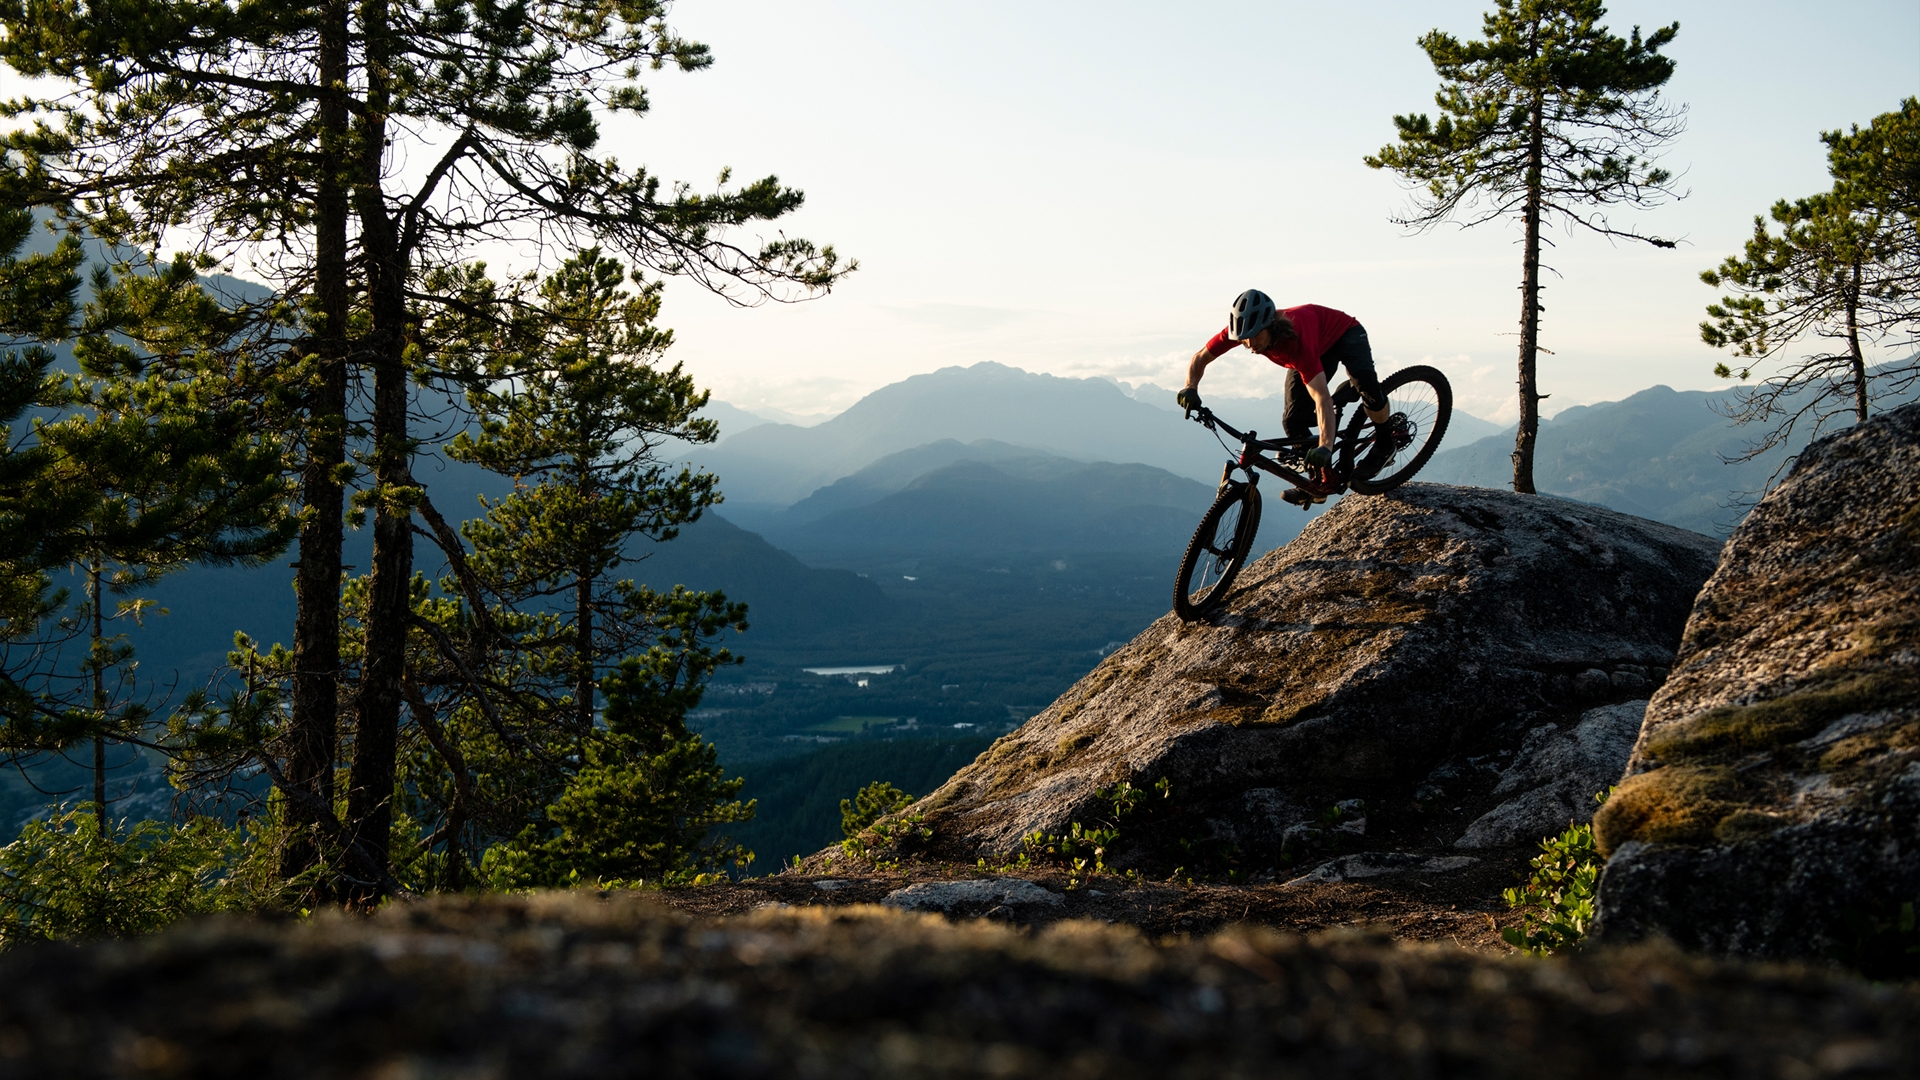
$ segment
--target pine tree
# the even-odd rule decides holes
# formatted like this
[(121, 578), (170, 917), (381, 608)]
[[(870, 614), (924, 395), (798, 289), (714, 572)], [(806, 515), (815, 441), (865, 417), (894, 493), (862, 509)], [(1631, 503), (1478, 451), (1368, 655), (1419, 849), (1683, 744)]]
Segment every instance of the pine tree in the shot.
[(20, 430), (33, 413), (61, 408), (70, 398), (65, 380), (52, 370), (56, 357), (51, 345), (69, 340), (76, 330), (84, 253), (77, 237), (65, 236), (47, 253), (31, 254), (25, 250), (35, 226), (34, 201), (16, 178), (0, 197), (0, 269), (0, 421), (7, 425), (8, 438), (0, 450), (0, 647), (5, 649), (0, 669), (0, 758), (57, 748), (71, 741), (85, 722), (69, 714), (47, 690), (47, 662), (56, 632), (51, 621), (66, 600), (66, 592), (56, 589), (49, 572), (72, 561), (87, 505), (85, 497), (54, 482), (52, 453)]
[(1423, 113), (1394, 117), (1399, 141), (1364, 159), (1368, 167), (1389, 169), (1404, 178), (1415, 192), (1413, 211), (1399, 222), (1421, 230), (1451, 219), (1467, 227), (1517, 215), (1523, 227), (1523, 266), (1518, 378), (1520, 416), (1513, 459), (1515, 492), (1532, 493), (1539, 404), (1537, 361), (1540, 345), (1542, 225), (1556, 220), (1601, 235), (1672, 247), (1674, 242), (1610, 222), (1605, 207), (1649, 208), (1672, 194), (1672, 175), (1645, 158), (1679, 133), (1682, 117), (1658, 98), (1675, 65), (1658, 51), (1677, 36), (1677, 22), (1642, 39), (1638, 27), (1624, 40), (1600, 24), (1606, 13), (1599, 0), (1496, 0), (1496, 10), (1483, 17), (1483, 40), (1465, 42), (1436, 29), (1419, 40), (1444, 84), (1435, 99), (1441, 113), (1437, 122)]
[[(1865, 345), (1907, 333), (1920, 315), (1920, 232), (1916, 232), (1916, 162), (1920, 162), (1920, 104), (1910, 99), (1902, 110), (1877, 117), (1869, 129), (1826, 133), (1833, 188), (1811, 197), (1776, 202), (1767, 218), (1755, 216), (1753, 233), (1741, 253), (1700, 274), (1704, 283), (1729, 292), (1709, 306), (1700, 332), (1705, 343), (1732, 352), (1738, 365), (1716, 364), (1718, 377), (1749, 379), (1760, 366), (1774, 369), (1756, 385), (1738, 390), (1727, 413), (1738, 423), (1765, 427), (1738, 459), (1749, 459), (1785, 443), (1806, 428), (1815, 437), (1839, 416), (1864, 423), (1875, 399), (1901, 395), (1920, 380), (1920, 364), (1910, 361), (1869, 371)], [(1834, 347), (1787, 359), (1786, 350), (1809, 339), (1830, 341)]]
[[(9, 136), (9, 144), (88, 207), (103, 234), (151, 245), (172, 230), (194, 232), (196, 244), (279, 256), (279, 295), (304, 302), (308, 315), (296, 359), (311, 360), (305, 480), (311, 518), (328, 518), (343, 468), (335, 432), (354, 429), (339, 407), (349, 361), (372, 377), (363, 461), (373, 479), (362, 506), (373, 514), (374, 552), (368, 583), (344, 823), (336, 819), (329, 789), (335, 703), (316, 685), (338, 669), (323, 609), (338, 595), (338, 551), (327, 523), (303, 534), (292, 726), (286, 803), (320, 836), (347, 835), (383, 867), (390, 828), (412, 590), (413, 517), (429, 505), (411, 467), (410, 386), (445, 374), (416, 342), (416, 285), (434, 270), (464, 263), (466, 246), (488, 238), (602, 241), (640, 266), (754, 298), (823, 292), (844, 272), (831, 250), (786, 237), (748, 247), (731, 240), (735, 227), (790, 214), (802, 197), (773, 178), (702, 194), (594, 155), (599, 118), (608, 111), (645, 112), (641, 70), (706, 67), (708, 51), (667, 29), (664, 4), (648, 0), (590, 11), (542, 0), (405, 7), (381, 0), (351, 6), (271, 3), (239, 9), (154, 0), (106, 11), (71, 0), (50, 0), (0, 11), (0, 57), (24, 74), (70, 79), (85, 89), (70, 101), (49, 98), (13, 113), (58, 121)], [(430, 162), (419, 172), (391, 168), (400, 159)], [(458, 560), (446, 529), (431, 533)]]
[(1920, 306), (1912, 302), (1920, 292), (1920, 98), (1909, 97), (1895, 110), (1876, 116), (1867, 127), (1823, 133), (1822, 139), (1829, 149), (1829, 168), (1836, 181), (1834, 195), (1879, 217), (1892, 234), (1889, 242), (1892, 258), (1882, 267), (1881, 280), (1892, 303), (1870, 305), (1866, 312), (1872, 330), (1879, 336), (1903, 337), (1906, 347), (1920, 345)]
[[(665, 438), (710, 442), (714, 424), (694, 416), (707, 399), (680, 367), (659, 363), (672, 335), (654, 325), (661, 295), (657, 282), (629, 293), (623, 264), (589, 248), (539, 284), (503, 348), (488, 348), (474, 358), (488, 377), (469, 395), (478, 427), (455, 437), (448, 455), (513, 478), (515, 488), (461, 530), (473, 547), (465, 566), (480, 591), (498, 603), (490, 618), (511, 639), (495, 663), (502, 722), (518, 741), (492, 738), (472, 711), (433, 742), (462, 746), (461, 756), (482, 779), (467, 790), (443, 790), (441, 819), (472, 814), (508, 829), (487, 864), (494, 883), (561, 884), (574, 874), (629, 879), (711, 869), (727, 849), (691, 843), (683, 819), (719, 824), (751, 813), (730, 803), (740, 784), (722, 779), (711, 747), (683, 726), (710, 673), (735, 659), (713, 641), (727, 628), (744, 629), (745, 608), (716, 593), (656, 592), (621, 576), (621, 566), (644, 558), (646, 544), (670, 539), (717, 499), (713, 476), (666, 463), (655, 455)], [(441, 650), (416, 645), (411, 680), (465, 697), (472, 691)], [(442, 607), (449, 641), (473, 622)], [(608, 685), (620, 687), (620, 702), (599, 709)]]
[[(521, 644), (549, 653), (548, 663), (571, 672), (574, 731), (589, 731), (596, 714), (595, 684), (603, 670), (651, 642), (656, 594), (617, 575), (622, 564), (644, 557), (636, 541), (668, 541), (718, 499), (714, 476), (669, 464), (656, 455), (664, 439), (711, 442), (716, 427), (694, 413), (708, 401), (679, 366), (660, 367), (655, 360), (671, 343), (671, 333), (653, 325), (661, 302), (658, 282), (636, 294), (626, 292), (623, 265), (590, 248), (540, 284), (534, 318), (522, 320), (521, 348), (488, 364), (488, 383), (468, 396), (479, 425), (450, 442), (448, 455), (513, 479), (516, 489), (462, 529), (474, 550), (470, 563), (492, 594), (518, 610), (541, 604), (565, 612), (550, 636)], [(723, 614), (730, 609), (722, 597), (714, 605)]]
[(581, 765), (543, 816), (511, 840), (488, 849), (482, 871), (493, 888), (561, 886), (577, 882), (669, 883), (701, 880), (732, 865), (748, 866), (753, 856), (714, 831), (718, 827), (751, 819), (755, 805), (735, 799), (745, 781), (725, 778), (713, 746), (685, 728), (678, 715), (662, 716), (661, 667), (651, 658), (630, 658), (602, 682), (607, 696), (606, 725), (583, 740)]
[[(85, 696), (93, 727), (94, 801), (103, 838), (110, 831), (105, 756), (108, 742), (142, 735), (148, 713), (131, 695), (125, 673), (133, 652), (120, 635), (107, 635), (107, 623), (141, 619), (149, 604), (137, 595), (158, 579), (188, 564), (257, 566), (278, 555), (291, 541), (295, 524), (280, 441), (258, 423), (259, 406), (246, 369), (254, 349), (232, 337), (238, 319), (203, 288), (190, 262), (181, 258), (164, 267), (126, 266), (115, 281), (104, 269), (95, 275), (95, 292), (74, 348), (81, 373), (69, 382), (63, 417), (35, 428), (36, 441), (49, 453), (48, 483), (86, 502), (71, 542), (84, 584)], [(123, 676), (111, 690), (109, 675), (117, 671)], [(122, 598), (109, 610), (109, 594)]]
[[(78, 303), (82, 247), (69, 233), (46, 254), (21, 257), (37, 208), (23, 198), (0, 213), (0, 308), (11, 337), (31, 343), (5, 355), (9, 435), (0, 484), (7, 637), (18, 644), (41, 639), (26, 668), (6, 670), (8, 732), (0, 751), (27, 752), (55, 749), (89, 733), (95, 741), (96, 795), (104, 831), (105, 806), (97, 771), (105, 738), (133, 734), (143, 717), (136, 709), (114, 717), (107, 707), (107, 674), (130, 657), (103, 629), (115, 616), (138, 616), (145, 605), (135, 598), (108, 615), (107, 593), (129, 594), (186, 562), (256, 562), (284, 548), (290, 526), (277, 443), (252, 429), (250, 402), (234, 399), (235, 381), (223, 369), (236, 355), (231, 316), (204, 291), (192, 264), (96, 266), (85, 312)], [(68, 594), (53, 588), (48, 574), (70, 566), (79, 569), (85, 601), (51, 627)], [(88, 640), (76, 690), (58, 668), (56, 641), (71, 635)], [(69, 348), (81, 371), (71, 374), (54, 370), (55, 344)]]

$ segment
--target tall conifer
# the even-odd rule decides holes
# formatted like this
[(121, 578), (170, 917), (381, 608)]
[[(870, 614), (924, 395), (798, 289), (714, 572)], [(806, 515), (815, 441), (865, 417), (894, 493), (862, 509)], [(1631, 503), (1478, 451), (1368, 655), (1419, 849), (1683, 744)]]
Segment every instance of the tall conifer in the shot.
[[(24, 74), (72, 80), (73, 94), (13, 108), (15, 119), (50, 121), (9, 135), (8, 143), (91, 211), (99, 232), (152, 245), (174, 235), (222, 252), (248, 252), (283, 296), (307, 303), (306, 341), (288, 355), (305, 363), (308, 527), (302, 541), (296, 683), (287, 803), (322, 836), (348, 836), (385, 875), (412, 575), (413, 518), (423, 499), (411, 467), (410, 385), (441, 373), (416, 339), (413, 305), (434, 302), (415, 287), (428, 271), (464, 262), (468, 245), (488, 238), (602, 242), (640, 267), (689, 278), (744, 299), (803, 296), (827, 289), (846, 270), (831, 251), (789, 237), (745, 245), (733, 239), (737, 227), (788, 215), (802, 197), (773, 178), (701, 194), (595, 154), (599, 120), (607, 111), (645, 112), (641, 70), (705, 68), (708, 50), (669, 31), (665, 2), (633, 0), (590, 10), (556, 0), (458, 1), (422, 7), (367, 0), (356, 5), (268, 3), (233, 8), (174, 0), (139, 0), (107, 10), (75, 0), (23, 0), (0, 11), (0, 58)], [(328, 525), (339, 451), (332, 432), (353, 429), (336, 411), (347, 363), (371, 375), (373, 401), (364, 419), (374, 537), (345, 822), (335, 821), (326, 782), (334, 705), (319, 686), (337, 664), (322, 624), (340, 558)], [(349, 267), (343, 313), (339, 267)]]
[[(1826, 133), (1832, 189), (1806, 198), (1777, 201), (1766, 218), (1758, 216), (1743, 251), (1700, 275), (1705, 284), (1726, 290), (1699, 328), (1706, 344), (1728, 350), (1736, 363), (1715, 365), (1718, 377), (1748, 380), (1757, 369), (1770, 368), (1757, 384), (1737, 389), (1727, 412), (1737, 423), (1761, 425), (1762, 432), (1739, 457), (1749, 459), (1789, 441), (1798, 433), (1816, 436), (1838, 417), (1865, 422), (1876, 399), (1901, 396), (1920, 381), (1920, 363), (1911, 358), (1870, 370), (1867, 349), (1878, 342), (1911, 345), (1920, 316), (1920, 103), (1910, 98), (1900, 109), (1877, 117), (1867, 129)], [(1811, 340), (1832, 345), (1789, 358), (1788, 350)]]
[(1677, 22), (1642, 39), (1638, 27), (1624, 40), (1600, 24), (1606, 13), (1599, 0), (1496, 0), (1496, 9), (1483, 17), (1483, 40), (1464, 41), (1436, 29), (1418, 40), (1441, 79), (1438, 122), (1423, 113), (1394, 117), (1399, 141), (1364, 159), (1367, 165), (1399, 173), (1414, 191), (1414, 207), (1400, 222), (1421, 230), (1451, 219), (1467, 227), (1517, 215), (1524, 231), (1518, 376), (1519, 403), (1513, 481), (1516, 492), (1534, 492), (1533, 463), (1539, 416), (1538, 378), (1542, 226), (1555, 220), (1596, 233), (1671, 247), (1673, 242), (1609, 221), (1606, 206), (1649, 207), (1672, 194), (1670, 174), (1644, 158), (1680, 131), (1680, 114), (1658, 98), (1675, 65), (1659, 51), (1677, 35)]

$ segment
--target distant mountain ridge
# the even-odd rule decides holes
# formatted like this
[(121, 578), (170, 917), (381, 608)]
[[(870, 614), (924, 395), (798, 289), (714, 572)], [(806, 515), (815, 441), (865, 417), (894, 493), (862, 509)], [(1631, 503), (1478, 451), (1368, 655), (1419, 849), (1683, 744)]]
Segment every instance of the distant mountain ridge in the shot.
[(835, 511), (868, 505), (905, 488), (927, 474), (962, 461), (1000, 463), (1019, 474), (1034, 476), (1036, 469), (1050, 475), (1085, 463), (986, 438), (968, 443), (945, 439), (891, 454), (810, 494), (784, 511), (763, 520), (766, 527), (776, 532), (823, 517)]
[(730, 500), (788, 506), (890, 454), (949, 439), (965, 442), (996, 440), (1070, 458), (1148, 464), (1191, 479), (1209, 480), (1217, 473), (1222, 452), (1214, 441), (1176, 415), (1135, 400), (1106, 380), (1036, 375), (993, 362), (965, 368), (953, 367), (909, 378), (877, 390), (834, 418), (812, 427), (765, 423), (727, 436), (717, 445), (689, 450), (687, 459), (718, 474)]
[[(1677, 391), (1660, 384), (1618, 401), (1566, 409), (1541, 425), (1535, 460), (1535, 484), (1540, 491), (1572, 498), (1711, 535), (1724, 535), (1743, 518), (1750, 501), (1764, 490), (1786, 460), (1808, 442), (1804, 436), (1750, 461), (1731, 463), (1761, 432), (1732, 424), (1722, 413), (1738, 391)], [(1498, 488), (1512, 485), (1512, 435), (1505, 433), (1464, 445), (1445, 444), (1418, 476), (1420, 480)], [(1875, 411), (1896, 407), (1902, 399), (1889, 399)]]
[(761, 527), (773, 542), (815, 564), (844, 564), (849, 557), (910, 557), (1017, 554), (1075, 556), (1092, 553), (1177, 553), (1213, 496), (1211, 487), (1151, 466), (1105, 462), (1083, 463), (1049, 455), (1032, 454), (985, 460), (957, 460), (926, 472), (889, 493), (863, 489), (879, 497), (863, 504), (835, 508), (817, 517), (766, 521)]

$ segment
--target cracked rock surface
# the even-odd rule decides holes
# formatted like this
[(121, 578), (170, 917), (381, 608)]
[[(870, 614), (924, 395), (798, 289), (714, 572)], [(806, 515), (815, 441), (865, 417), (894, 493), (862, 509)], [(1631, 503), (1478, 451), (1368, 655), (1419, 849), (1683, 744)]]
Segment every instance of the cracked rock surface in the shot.
[(1610, 941), (1661, 935), (1688, 947), (1749, 956), (1836, 958), (1875, 974), (1920, 973), (1920, 941), (1908, 907), (1920, 898), (1920, 406), (1908, 405), (1808, 446), (1787, 478), (1755, 508), (1730, 539), (1718, 568), (1694, 606), (1670, 679), (1652, 700), (1621, 789), (1595, 817), (1596, 843), (1611, 854), (1600, 888), (1598, 931)]
[(1295, 885), (1313, 882), (1355, 881), (1392, 875), (1416, 873), (1425, 874), (1448, 873), (1475, 865), (1479, 860), (1466, 856), (1430, 856), (1401, 852), (1367, 852), (1336, 858), (1285, 884)]
[[(1485, 489), (1411, 483), (1383, 497), (1347, 497), (1288, 544), (1250, 566), (1212, 621), (1187, 624), (1168, 614), (1111, 656), (1040, 715), (1009, 735), (908, 812), (926, 814), (942, 856), (961, 861), (1009, 854), (1032, 832), (1057, 833), (1106, 816), (1095, 791), (1124, 779), (1142, 789), (1166, 779), (1184, 851), (1229, 850), (1249, 872), (1298, 864), (1302, 837), (1317, 837), (1329, 855), (1357, 847), (1405, 846), (1390, 825), (1406, 820), (1423, 779), (1456, 777), (1465, 796), (1435, 779), (1434, 796), (1465, 816), (1492, 807), (1475, 802), (1532, 730), (1551, 723), (1572, 730), (1596, 707), (1641, 700), (1666, 673), (1694, 596), (1712, 570), (1720, 544), (1712, 538), (1589, 505)], [(1108, 860), (1120, 868), (1152, 861), (1151, 845), (1121, 843)], [(1342, 805), (1364, 807), (1364, 833), (1357, 832)]]

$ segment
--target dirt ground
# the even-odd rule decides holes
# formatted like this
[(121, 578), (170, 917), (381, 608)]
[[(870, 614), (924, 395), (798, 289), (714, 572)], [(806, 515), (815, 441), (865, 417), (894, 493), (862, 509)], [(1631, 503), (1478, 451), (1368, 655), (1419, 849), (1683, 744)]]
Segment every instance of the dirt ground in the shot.
[(1009, 921), (1034, 927), (1072, 918), (1134, 926), (1150, 937), (1210, 934), (1230, 926), (1257, 926), (1303, 934), (1343, 927), (1359, 928), (1402, 942), (1447, 942), (1475, 951), (1499, 954), (1513, 951), (1500, 937), (1500, 929), (1520, 922), (1501, 897), (1534, 852), (1520, 849), (1485, 854), (1480, 864), (1446, 874), (1389, 876), (1354, 882), (1242, 885), (1131, 880), (1101, 875), (1070, 889), (1065, 874), (991, 870), (965, 865), (909, 864), (896, 871), (790, 872), (732, 883), (661, 890), (659, 898), (673, 908), (699, 916), (735, 915), (770, 906), (823, 907), (881, 903), (893, 891), (921, 882), (1015, 877), (1030, 880), (1063, 897), (1060, 906), (1029, 905), (1008, 913)]

